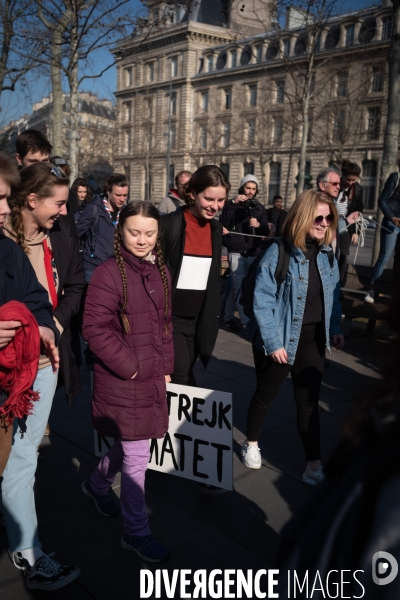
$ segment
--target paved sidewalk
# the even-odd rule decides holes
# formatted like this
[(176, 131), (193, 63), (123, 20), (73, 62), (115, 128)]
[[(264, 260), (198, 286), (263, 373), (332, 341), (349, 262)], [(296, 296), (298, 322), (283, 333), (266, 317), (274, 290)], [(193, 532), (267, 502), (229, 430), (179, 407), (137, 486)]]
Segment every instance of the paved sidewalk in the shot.
[[(83, 496), (79, 486), (98, 462), (93, 453), (93, 432), (90, 421), (89, 369), (83, 368), (84, 390), (72, 409), (65, 404), (62, 389), (57, 395), (51, 415), (51, 435), (46, 439), (37, 473), (36, 490), (40, 535), (45, 551), (54, 552), (60, 561), (79, 565), (82, 573), (78, 580), (66, 588), (52, 594), (53, 598), (81, 600), (129, 600), (139, 597), (140, 569), (199, 569), (260, 569), (272, 567), (278, 552), (280, 531), (288, 520), (314, 493), (300, 481), (304, 465), (302, 446), (297, 433), (295, 408), (290, 378), (286, 381), (267, 418), (260, 442), (264, 467), (258, 471), (249, 470), (239, 461), (240, 445), (245, 437), (247, 409), (255, 386), (255, 377), (250, 343), (238, 335), (221, 329), (215, 351), (206, 372), (198, 365), (196, 373), (198, 386), (233, 392), (234, 420), (234, 491), (218, 497), (210, 497), (200, 493), (196, 483), (148, 470), (146, 499), (152, 530), (155, 536), (171, 548), (172, 556), (168, 562), (154, 565), (140, 561), (135, 555), (122, 550), (119, 545), (122, 529), (121, 516), (109, 519), (98, 514), (91, 501)], [(384, 324), (380, 324), (374, 334), (366, 334), (365, 325), (356, 324), (344, 350), (329, 357), (330, 366), (325, 372), (320, 401), (323, 458), (327, 457), (338, 442), (343, 421), (352, 405), (352, 400), (379, 377), (379, 370), (391, 345), (391, 334)], [(0, 528), (0, 600), (20, 600), (49, 597), (45, 592), (32, 593), (25, 588), (22, 575), (9, 562), (6, 552), (7, 544), (5, 531)], [(119, 478), (114, 484), (114, 492), (119, 497)]]

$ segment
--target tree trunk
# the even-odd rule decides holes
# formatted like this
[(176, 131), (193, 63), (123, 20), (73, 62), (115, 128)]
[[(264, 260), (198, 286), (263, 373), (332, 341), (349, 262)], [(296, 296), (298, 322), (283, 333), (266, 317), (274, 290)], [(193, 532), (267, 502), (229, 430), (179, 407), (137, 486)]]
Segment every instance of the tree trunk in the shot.
[(58, 30), (54, 30), (53, 33), (51, 45), (51, 73), (52, 95), (52, 121), (51, 123), (52, 135), (53, 155), (63, 156), (63, 107), (62, 84), (61, 70), (62, 36), (61, 32)]
[[(398, 146), (399, 136), (399, 121), (400, 111), (399, 100), (400, 82), (399, 78), (400, 62), (400, 0), (392, 0), (393, 4), (393, 26), (392, 39), (388, 57), (388, 72), (389, 76), (387, 106), (387, 119), (385, 132), (384, 136), (382, 161), (380, 173), (379, 188), (379, 192), (381, 192), (390, 173), (396, 171), (397, 167)], [(379, 255), (380, 243), (380, 235), (381, 227), (376, 228), (373, 248), (372, 265), (374, 265)], [(383, 215), (379, 209), (377, 219), (378, 223), (382, 223)]]
[(70, 178), (72, 183), (78, 176), (79, 168), (79, 149), (78, 145), (79, 135), (79, 98), (78, 67), (78, 57), (77, 34), (77, 24), (74, 22), (71, 33), (71, 52), (70, 69), (68, 74), (68, 78), (70, 91), (70, 137), (69, 162), (71, 173)]

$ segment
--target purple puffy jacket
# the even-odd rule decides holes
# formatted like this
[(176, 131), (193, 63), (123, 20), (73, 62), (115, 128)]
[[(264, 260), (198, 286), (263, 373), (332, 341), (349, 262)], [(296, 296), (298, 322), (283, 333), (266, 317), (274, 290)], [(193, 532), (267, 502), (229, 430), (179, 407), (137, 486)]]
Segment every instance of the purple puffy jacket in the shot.
[[(122, 278), (115, 258), (110, 258), (95, 269), (88, 288), (83, 319), (83, 335), (96, 357), (94, 368), (94, 389), (92, 405), (92, 422), (97, 431), (105, 435), (129, 441), (163, 437), (168, 428), (165, 375), (173, 373), (174, 360), (171, 317), (171, 309), (167, 318), (168, 331), (165, 326), (164, 311), (164, 293), (162, 281), (157, 265), (137, 258), (121, 248), (127, 275), (128, 301), (125, 311), (130, 325), (130, 334), (124, 334), (120, 313), (123, 302)], [(130, 378), (137, 372), (135, 379)]]

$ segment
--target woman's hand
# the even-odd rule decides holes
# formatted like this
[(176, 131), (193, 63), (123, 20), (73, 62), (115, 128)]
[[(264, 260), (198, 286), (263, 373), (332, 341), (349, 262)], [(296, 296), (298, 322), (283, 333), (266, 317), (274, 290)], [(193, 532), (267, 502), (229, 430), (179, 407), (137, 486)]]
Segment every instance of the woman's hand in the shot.
[(57, 372), (60, 366), (60, 358), (58, 350), (55, 343), (55, 335), (52, 329), (44, 326), (39, 326), (39, 331), (43, 352), (47, 357), (50, 361), (53, 368), (53, 373)]
[(171, 383), (171, 376), (169, 375), (165, 375), (165, 383)]
[(357, 234), (353, 234), (351, 238), (351, 243), (354, 245), (358, 243), (359, 236)]
[(273, 361), (280, 364), (287, 364), (288, 360), (288, 356), (286, 351), (284, 348), (280, 348), (272, 353), (270, 355)]
[(337, 335), (334, 335), (332, 338), (332, 344), (336, 349), (338, 351), (342, 349), (344, 347), (345, 343), (344, 336), (341, 334)]
[(223, 228), (223, 235), (228, 235), (230, 233), (228, 229), (224, 227)]
[(137, 377), (138, 372), (137, 372), (130, 378), (131, 380), (135, 379), (136, 375)]
[(396, 217), (394, 217), (393, 216), (392, 221), (396, 227), (400, 227), (400, 218)]
[(19, 321), (0, 321), (0, 349), (4, 348), (11, 342), (14, 337), (16, 333), (17, 328), (21, 327), (22, 323)]
[(354, 224), (358, 219), (361, 213), (356, 211), (347, 216), (345, 220), (346, 220), (348, 224)]

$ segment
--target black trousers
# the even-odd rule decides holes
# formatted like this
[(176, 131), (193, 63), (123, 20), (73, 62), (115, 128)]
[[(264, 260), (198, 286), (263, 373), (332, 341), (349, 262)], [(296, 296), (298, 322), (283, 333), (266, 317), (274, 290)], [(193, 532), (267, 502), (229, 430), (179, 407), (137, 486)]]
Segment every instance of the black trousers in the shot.
[(174, 352), (175, 353), (174, 366), (174, 372), (171, 376), (172, 383), (191, 386), (196, 386), (196, 382), (193, 371), (193, 368), (198, 356), (198, 352), (195, 341), (196, 325), (196, 318), (191, 318), (172, 316)]
[(340, 283), (341, 287), (345, 287), (347, 267), (348, 256), (350, 248), (351, 242), (351, 236), (349, 232), (345, 231), (339, 235), (338, 244), (339, 242), (340, 253), (338, 261), (338, 265), (340, 278)]
[(271, 405), (287, 376), (291, 371), (295, 399), (297, 407), (297, 424), (300, 437), (304, 448), (307, 461), (319, 460), (321, 456), (320, 449), (320, 428), (318, 406), (319, 396), (324, 368), (325, 350), (325, 336), (323, 322), (315, 325), (306, 325), (302, 327), (300, 338), (295, 360), (293, 365), (276, 363), (253, 345), (253, 350), (257, 380), (257, 387), (249, 408), (247, 423), (247, 440), (257, 442), (265, 419)]

